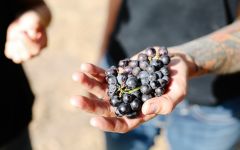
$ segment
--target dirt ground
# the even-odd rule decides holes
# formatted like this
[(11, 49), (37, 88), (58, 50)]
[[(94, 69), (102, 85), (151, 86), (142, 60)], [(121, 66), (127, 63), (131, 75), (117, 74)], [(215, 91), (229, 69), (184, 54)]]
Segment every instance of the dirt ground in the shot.
[[(82, 0), (46, 0), (47, 3), (52, 11), (53, 19), (49, 29), (49, 41), (48, 48), (38, 57), (24, 64), (25, 69), (29, 77), (36, 99), (33, 111), (34, 115), (30, 128), (31, 132), (32, 143), (35, 150), (104, 150), (105, 148), (104, 134), (99, 130), (90, 126), (89, 123), (89, 115), (74, 108), (69, 104), (69, 97), (72, 95), (84, 93), (79, 84), (75, 83), (71, 80), (72, 73), (77, 70), (82, 62), (90, 62), (95, 63), (99, 53), (99, 47), (106, 17), (107, 0), (96, 1)], [(163, 146), (157, 148), (165, 149)], [(157, 140), (161, 145), (161, 141)]]

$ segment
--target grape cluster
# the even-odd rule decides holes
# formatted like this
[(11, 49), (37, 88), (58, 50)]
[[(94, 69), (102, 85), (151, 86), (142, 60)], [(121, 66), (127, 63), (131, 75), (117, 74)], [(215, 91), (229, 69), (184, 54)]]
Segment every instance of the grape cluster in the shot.
[(140, 114), (143, 103), (149, 99), (163, 95), (164, 92), (169, 81), (169, 71), (167, 66), (170, 62), (170, 58), (166, 47), (156, 48), (151, 47), (145, 49), (144, 52), (139, 54), (137, 60), (124, 59), (119, 61), (118, 67), (113, 66), (106, 70), (105, 75), (106, 73), (106, 78), (108, 85), (108, 95), (110, 98), (110, 103), (115, 109), (115, 114), (119, 117), (125, 116), (129, 118), (136, 118)]

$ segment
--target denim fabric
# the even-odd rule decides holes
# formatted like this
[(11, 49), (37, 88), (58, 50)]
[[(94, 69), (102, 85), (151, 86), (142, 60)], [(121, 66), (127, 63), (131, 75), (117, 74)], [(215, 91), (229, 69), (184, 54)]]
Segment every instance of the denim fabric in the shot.
[[(222, 103), (216, 106), (205, 106), (194, 104), (190, 104), (185, 100), (177, 106), (171, 114), (166, 116), (162, 116), (160, 115), (152, 120), (125, 134), (111, 133), (106, 133), (106, 142), (108, 150), (148, 150), (154, 143), (154, 138), (160, 134), (160, 129), (164, 129), (166, 138), (170, 149), (173, 150), (235, 150), (240, 149), (240, 147), (237, 148), (237, 144), (240, 140), (240, 97), (229, 99)], [(106, 61), (101, 63), (102, 67), (108, 68), (109, 60), (103, 59)]]

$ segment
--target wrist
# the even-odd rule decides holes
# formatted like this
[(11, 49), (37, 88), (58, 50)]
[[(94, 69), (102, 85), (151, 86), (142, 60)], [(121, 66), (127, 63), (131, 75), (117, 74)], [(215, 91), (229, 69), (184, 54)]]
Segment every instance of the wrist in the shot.
[(178, 47), (170, 47), (168, 48), (169, 52), (169, 55), (172, 57), (180, 57), (185, 63), (187, 67), (188, 77), (188, 78), (192, 78), (193, 77), (198, 76), (198, 67), (193, 57), (185, 52), (179, 49), (182, 49)]

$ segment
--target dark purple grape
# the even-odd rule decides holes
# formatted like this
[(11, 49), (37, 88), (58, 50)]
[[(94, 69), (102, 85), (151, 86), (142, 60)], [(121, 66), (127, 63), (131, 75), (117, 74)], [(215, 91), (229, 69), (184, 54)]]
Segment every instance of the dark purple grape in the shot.
[(157, 59), (153, 59), (150, 64), (153, 66), (155, 66), (156, 70), (158, 70), (165, 65), (163, 63), (162, 61)]
[(118, 96), (116, 95), (114, 95), (114, 96), (110, 98), (110, 104), (115, 107), (119, 106), (122, 102)]
[(169, 69), (168, 71), (167, 67), (162, 67), (160, 70), (162, 74), (168, 76), (169, 74)]
[(169, 76), (163, 76), (162, 79), (166, 81), (166, 83), (169, 83)]
[(138, 76), (138, 78), (147, 78), (149, 75), (147, 71), (141, 71)]
[(148, 61), (141, 61), (139, 62), (139, 66), (142, 70), (146, 70), (149, 65)]
[(117, 78), (115, 76), (111, 76), (107, 78), (108, 85), (109, 84), (117, 85)]
[(156, 90), (155, 88), (155, 96), (160, 97), (162, 94), (163, 96), (164, 91), (165, 90), (161, 88), (157, 88)]
[(124, 115), (130, 113), (131, 111), (131, 106), (130, 105), (125, 103), (121, 103), (118, 107), (119, 112)]
[(141, 78), (140, 81), (141, 79), (141, 84), (144, 85), (148, 85), (150, 81), (149, 82), (149, 78), (145, 77), (147, 78)]
[(115, 113), (117, 117), (121, 117), (124, 116), (124, 115), (120, 113), (118, 108), (116, 108), (115, 111)]
[(142, 85), (140, 89), (141, 93), (145, 94), (149, 94), (152, 90), (152, 88), (148, 85)]
[(147, 48), (145, 51), (147, 56), (152, 57), (154, 57), (156, 54), (156, 50), (154, 48), (150, 47), (151, 48)]
[(168, 55), (168, 51), (166, 47), (162, 47), (159, 49), (159, 53), (162, 57), (164, 55)]
[(120, 60), (118, 65), (120, 66), (118, 67), (123, 67), (123, 68), (127, 66), (128, 66), (129, 59), (123, 59), (125, 60)]
[(136, 99), (133, 100), (130, 104), (131, 107), (133, 111), (137, 111), (137, 110), (141, 109), (142, 103), (142, 101), (136, 98)]
[(125, 67), (124, 68), (124, 72), (129, 73), (131, 73), (133, 69), (131, 68), (133, 67), (127, 66)]
[(117, 91), (117, 86), (112, 84), (108, 85), (108, 96), (112, 97), (114, 95), (118, 93), (116, 93)]
[(149, 81), (156, 81), (158, 79), (158, 75), (155, 73), (150, 73), (148, 77)]
[(139, 116), (140, 112), (139, 111), (136, 111), (132, 112), (128, 114), (126, 114), (126, 117), (130, 119), (133, 119)]
[(124, 74), (118, 74), (117, 79), (118, 83), (121, 84), (125, 84), (126, 81), (128, 77), (126, 73), (122, 73)]
[(130, 94), (126, 93), (122, 95), (124, 96), (122, 98), (124, 103), (131, 103), (133, 100), (134, 96)]
[(127, 87), (131, 89), (136, 88), (139, 83), (138, 79), (135, 77), (131, 77), (127, 79), (126, 83)]
[(160, 83), (157, 81), (152, 81), (151, 80), (150, 85), (152, 89), (156, 89), (156, 88), (160, 87)]
[(138, 67), (134, 67), (136, 68), (133, 68), (132, 73), (134, 76), (138, 76), (138, 75), (141, 71), (142, 70)]
[(146, 54), (140, 53), (138, 56), (138, 60), (141, 61), (147, 61), (148, 60), (148, 56)]
[(167, 83), (167, 81), (163, 79), (158, 79), (159, 84), (160, 82), (160, 87), (165, 87)]
[(148, 66), (147, 66), (146, 70), (148, 73), (152, 73), (155, 72), (156, 68), (155, 70), (155, 66), (150, 65)]
[(118, 73), (116, 68), (114, 67), (116, 66), (112, 66), (112, 67), (107, 70), (106, 70), (105, 74), (107, 75), (105, 76), (117, 76), (117, 72)]
[(152, 95), (150, 94), (146, 95), (145, 93), (143, 96), (142, 94), (142, 100), (143, 102), (147, 101), (147, 100), (152, 98)]
[(139, 63), (139, 61), (137, 60), (131, 60), (128, 65), (133, 68), (137, 67)]
[(132, 92), (131, 94), (135, 96), (137, 98), (141, 98), (142, 94), (139, 90)]
[(161, 79), (163, 76), (163, 74), (159, 71), (154, 72), (158, 75), (158, 79)]
[(168, 65), (170, 62), (170, 57), (167, 55), (165, 55), (161, 57), (161, 61), (162, 61), (164, 65)]

